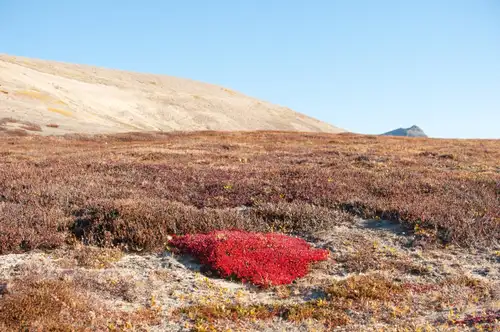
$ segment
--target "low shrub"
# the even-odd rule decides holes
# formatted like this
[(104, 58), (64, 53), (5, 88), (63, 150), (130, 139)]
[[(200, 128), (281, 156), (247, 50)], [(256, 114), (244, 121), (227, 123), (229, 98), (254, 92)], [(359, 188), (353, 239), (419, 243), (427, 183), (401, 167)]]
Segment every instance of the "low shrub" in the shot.
[(215, 230), (234, 228), (250, 230), (259, 227), (256, 222), (249, 219), (245, 219), (234, 210), (228, 209), (200, 209), (177, 202), (161, 199), (149, 199), (144, 201), (136, 200), (102, 200), (89, 203), (85, 208), (75, 212), (76, 219), (71, 228), (73, 234), (86, 244), (109, 247), (119, 247), (129, 251), (141, 251), (146, 250), (151, 251), (164, 249), (171, 234), (203, 233)]
[(249, 216), (266, 225), (272, 230), (279, 230), (280, 232), (299, 233), (302, 235), (315, 233), (319, 231), (325, 231), (330, 230), (334, 227), (342, 223), (351, 223), (355, 221), (353, 215), (339, 210), (330, 209), (325, 207), (304, 203), (291, 202), (280, 202), (276, 203), (260, 203), (250, 210)]
[(379, 275), (361, 275), (348, 278), (344, 280), (335, 281), (325, 290), (330, 299), (339, 298), (358, 300), (363, 299), (385, 301), (393, 300), (404, 293), (404, 289), (401, 285), (394, 283), (394, 282)]
[[(51, 214), (51, 210), (63, 211), (65, 217), (76, 219), (73, 230), (89, 243), (99, 245), (107, 241), (144, 250), (161, 247), (169, 234), (203, 233), (215, 230), (234, 228), (256, 232), (278, 231), (293, 234), (320, 231), (352, 217), (334, 210), (340, 209), (358, 217), (383, 219), (402, 222), (416, 233), (415, 245), (440, 242), (477, 248), (496, 247), (500, 238), (499, 182), (498, 163), (500, 156), (499, 140), (423, 140), (355, 135), (335, 135), (263, 132), (243, 133), (200, 132), (194, 133), (125, 133), (113, 135), (68, 135), (61, 137), (12, 137), (30, 135), (27, 130), (10, 128), (20, 127), (22, 121), (0, 117), (0, 201), (21, 205), (36, 214)], [(39, 222), (27, 222), (13, 213), (0, 215), (13, 232), (40, 233), (42, 229)], [(46, 224), (46, 234), (55, 234), (52, 225)], [(437, 158), (444, 154), (455, 155), (455, 159)], [(366, 155), (370, 168), (363, 163)], [(79, 209), (81, 216), (71, 215)]]
[(370, 319), (371, 323), (383, 321), (392, 315), (397, 305), (407, 307), (407, 302), (405, 298), (408, 294), (407, 289), (382, 275), (375, 274), (349, 277), (343, 280), (335, 281), (322, 290), (326, 297), (299, 303), (254, 304), (248, 305), (238, 303), (226, 305), (215, 303), (190, 305), (175, 310), (174, 314), (184, 315), (197, 324), (198, 330), (202, 331), (207, 327), (212, 326), (220, 321), (259, 320), (269, 320), (277, 318), (288, 322), (297, 323), (313, 320), (323, 325), (329, 331), (336, 327), (346, 326), (353, 323), (352, 316), (355, 311), (372, 311), (371, 315), (364, 318)]
[(26, 205), (0, 201), (0, 254), (14, 253), (38, 249), (52, 249), (60, 246), (65, 243), (67, 235), (66, 230), (66, 226), (69, 220), (60, 209), (55, 208), (46, 209), (40, 206), (34, 205)]
[(140, 330), (149, 325), (154, 325), (158, 323), (158, 309), (143, 307), (133, 311), (115, 311), (107, 309), (105, 305), (94, 300), (86, 293), (80, 290), (74, 282), (57, 279), (40, 280), (38, 276), (32, 275), (22, 279), (16, 279), (10, 284), (7, 292), (0, 297), (0, 330), (5, 332), (24, 331), (94, 331), (117, 330)]
[(268, 304), (246, 305), (241, 304), (219, 305), (194, 305), (180, 308), (174, 311), (175, 314), (180, 314), (189, 317), (192, 321), (196, 322), (195, 331), (201, 331), (214, 330), (214, 324), (220, 321), (229, 320), (233, 321), (258, 320), (264, 321), (278, 318), (293, 323), (301, 323), (309, 320), (313, 320), (324, 325), (328, 330), (337, 327), (348, 325), (352, 321), (345, 312), (349, 309), (345, 302), (333, 303), (320, 300), (296, 304)]
[(336, 262), (342, 264), (348, 273), (363, 273), (380, 270), (388, 271), (400, 271), (416, 275), (427, 275), (429, 272), (429, 267), (423, 264), (419, 264), (404, 256), (397, 253), (394, 248), (386, 247), (385, 246), (378, 248), (375, 243), (371, 246), (364, 244), (363, 247), (358, 248), (353, 252), (348, 252), (336, 255), (334, 258)]
[(85, 207), (74, 212), (75, 220), (71, 228), (73, 234), (86, 244), (100, 246), (113, 247), (117, 246), (131, 251), (154, 250), (162, 250), (171, 234), (181, 235), (196, 233), (206, 233), (212, 231), (228, 229), (237, 229), (258, 232), (277, 232), (307, 235), (320, 231), (328, 230), (342, 222), (352, 222), (353, 216), (344, 212), (314, 205), (282, 202), (278, 203), (260, 203), (253, 207), (243, 210), (236, 208), (217, 209), (211, 208), (199, 208), (178, 202), (162, 199), (150, 198), (142, 201), (137, 199), (97, 200), (87, 203)]
[(41, 281), (29, 280), (25, 280), (15, 285), (10, 289), (8, 294), (3, 296), (0, 301), (0, 326), (4, 331), (35, 330), (51, 330), (58, 331), (82, 328), (92, 322), (90, 305), (87, 298), (73, 289), (71, 285), (65, 282), (54, 280), (45, 280)]
[(326, 260), (329, 254), (327, 250), (311, 248), (307, 242), (301, 239), (274, 233), (253, 233), (236, 230), (229, 231), (216, 231), (206, 234), (195, 234), (175, 237), (168, 243), (184, 252), (191, 254), (199, 259), (201, 263), (207, 265), (223, 277), (235, 277), (245, 282), (249, 282), (258, 286), (265, 287), (272, 285), (278, 285), (289, 284), (298, 278), (305, 276), (308, 272), (309, 264), (317, 261)]

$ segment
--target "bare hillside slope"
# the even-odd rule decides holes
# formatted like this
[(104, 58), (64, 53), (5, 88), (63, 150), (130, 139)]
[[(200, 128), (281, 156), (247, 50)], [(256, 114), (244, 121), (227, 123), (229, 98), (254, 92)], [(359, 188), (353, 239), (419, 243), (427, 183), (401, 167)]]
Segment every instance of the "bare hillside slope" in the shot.
[(175, 77), (136, 73), (72, 64), (5, 55), (0, 55), (0, 130), (28, 129), (35, 133), (38, 126), (27, 126), (27, 122), (39, 125), (38, 134), (60, 134), (81, 132), (88, 133), (111, 133), (133, 131), (250, 130), (281, 130), (327, 132), (342, 132), (343, 130), (291, 110), (246, 96), (242, 94), (222, 87)]

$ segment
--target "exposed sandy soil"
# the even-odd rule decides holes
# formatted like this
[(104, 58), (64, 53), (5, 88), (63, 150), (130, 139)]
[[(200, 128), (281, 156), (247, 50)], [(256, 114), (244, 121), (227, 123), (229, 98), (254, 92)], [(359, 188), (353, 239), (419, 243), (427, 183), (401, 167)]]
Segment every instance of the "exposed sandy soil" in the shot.
[(136, 131), (246, 130), (282, 130), (328, 132), (342, 132), (343, 130), (283, 107), (249, 97), (227, 88), (175, 77), (136, 73), (72, 64), (62, 63), (5, 55), (0, 55), (0, 119), (5, 118), (31, 122), (40, 126), (41, 130), (33, 133), (48, 135), (57, 135), (69, 133), (110, 133)]

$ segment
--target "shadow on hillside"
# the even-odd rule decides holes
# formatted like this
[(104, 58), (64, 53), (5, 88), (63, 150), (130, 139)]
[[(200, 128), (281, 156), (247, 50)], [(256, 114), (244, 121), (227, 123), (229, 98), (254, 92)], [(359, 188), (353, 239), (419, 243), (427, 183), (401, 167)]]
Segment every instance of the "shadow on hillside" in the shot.
[(194, 272), (201, 272), (204, 270), (203, 266), (197, 259), (192, 256), (185, 254), (173, 254), (170, 252), (165, 252), (161, 255), (164, 262), (164, 267), (173, 267), (190, 270)]
[(235, 279), (229, 279), (220, 277), (220, 275), (209, 267), (200, 263), (197, 259), (192, 256), (188, 254), (174, 254), (170, 252), (165, 252), (161, 254), (163, 262), (162, 264), (163, 268), (175, 268), (180, 269), (194, 273), (199, 273), (205, 277), (214, 280), (225, 281), (224, 287), (229, 288), (238, 288), (243, 287), (248, 289), (257, 290), (260, 288), (249, 283), (244, 284), (239, 281)]
[(397, 235), (408, 235), (410, 230), (407, 226), (406, 228), (402, 223), (396, 221), (369, 219), (365, 220), (361, 220), (359, 223), (360, 226), (364, 228), (371, 229), (386, 231), (391, 232)]

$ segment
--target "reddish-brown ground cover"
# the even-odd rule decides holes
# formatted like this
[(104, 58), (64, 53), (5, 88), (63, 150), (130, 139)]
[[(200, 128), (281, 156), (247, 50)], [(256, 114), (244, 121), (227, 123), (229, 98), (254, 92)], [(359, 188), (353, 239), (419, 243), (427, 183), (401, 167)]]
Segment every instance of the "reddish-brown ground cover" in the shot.
[(256, 233), (231, 230), (229, 231), (216, 231), (205, 234), (191, 234), (174, 237), (169, 243), (182, 251), (193, 255), (199, 259), (201, 263), (205, 264), (223, 277), (228, 278), (234, 277), (243, 281), (264, 287), (289, 284), (298, 278), (303, 277), (307, 274), (310, 263), (325, 260), (328, 256), (328, 250), (314, 249), (303, 239), (274, 233)]
[(344, 212), (368, 218), (375, 217), (403, 221), (423, 237), (466, 245), (486, 246), (500, 239), (500, 140), (466, 140), (416, 139), (342, 134), (338, 135), (266, 132), (238, 133), (203, 132), (167, 134), (128, 134), (94, 137), (5, 137), (0, 139), (0, 253), (16, 252), (38, 248), (53, 248), (76, 238), (85, 242), (100, 245), (120, 245), (132, 250), (154, 250), (164, 247), (169, 234), (185, 234), (232, 228), (254, 231), (279, 230), (304, 234), (325, 229), (338, 221), (350, 217)]

